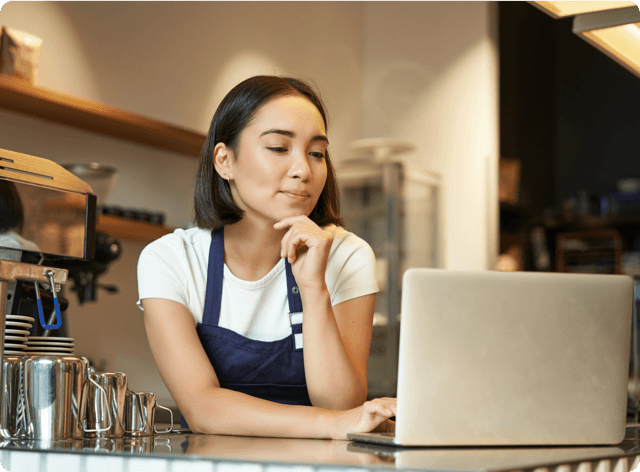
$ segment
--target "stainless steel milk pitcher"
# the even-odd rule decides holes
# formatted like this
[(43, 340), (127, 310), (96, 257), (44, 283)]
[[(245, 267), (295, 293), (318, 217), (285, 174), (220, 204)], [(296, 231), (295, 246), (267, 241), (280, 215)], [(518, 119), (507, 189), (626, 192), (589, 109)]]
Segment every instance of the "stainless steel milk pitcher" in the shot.
[(3, 361), (2, 394), (2, 401), (0, 407), (0, 436), (4, 439), (18, 438), (21, 429), (24, 425), (24, 402), (21, 394), (22, 384), (22, 356), (5, 355)]
[[(170, 409), (162, 406), (157, 403), (155, 394), (151, 392), (137, 392), (127, 389), (125, 397), (124, 424), (124, 431), (125, 435), (134, 437), (147, 436), (151, 436), (155, 433), (167, 433), (172, 431), (173, 427), (173, 415)], [(170, 415), (171, 426), (167, 430), (157, 431), (155, 424), (155, 407), (164, 409), (169, 411)]]
[[(50, 355), (36, 356), (24, 356), (22, 362), (24, 404), (25, 408), (25, 422), (23, 430), (20, 435), (22, 438), (46, 441), (82, 438), (87, 429), (84, 424), (86, 410), (87, 386), (93, 381), (88, 378), (88, 359), (79, 357)], [(106, 427), (99, 427), (95, 430), (104, 431)], [(103, 390), (103, 401), (106, 401), (106, 395)], [(110, 426), (108, 420), (104, 422)]]
[[(116, 373), (96, 372), (90, 372), (89, 376), (95, 384), (100, 386), (106, 393), (107, 400), (106, 403), (102, 402), (99, 392), (93, 385), (89, 386), (87, 407), (88, 407), (87, 421), (91, 422), (95, 418), (101, 418), (107, 416), (110, 420), (110, 428), (99, 431), (91, 431), (86, 433), (84, 437), (91, 438), (119, 438), (123, 436), (123, 422), (125, 395), (127, 388), (127, 375), (121, 372)], [(89, 423), (90, 426), (97, 427), (97, 423)]]

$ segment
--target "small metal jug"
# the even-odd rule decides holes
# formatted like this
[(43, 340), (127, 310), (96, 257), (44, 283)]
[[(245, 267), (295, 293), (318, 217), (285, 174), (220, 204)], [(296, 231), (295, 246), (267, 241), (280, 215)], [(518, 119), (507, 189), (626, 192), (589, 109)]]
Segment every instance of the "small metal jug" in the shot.
[[(86, 438), (121, 438), (123, 435), (123, 420), (125, 395), (127, 388), (127, 375), (121, 372), (116, 373), (96, 372), (90, 372), (89, 376), (97, 386), (101, 387), (106, 393), (107, 400), (105, 403), (101, 402), (96, 388), (92, 385), (89, 386), (87, 404), (88, 412), (87, 416), (90, 422), (95, 418), (102, 418), (106, 416), (110, 419), (110, 428), (103, 430), (96, 430), (96, 428), (84, 434)], [(92, 428), (96, 424), (88, 423)]]
[[(170, 409), (162, 406), (157, 403), (155, 394), (151, 392), (137, 392), (127, 389), (125, 397), (124, 431), (126, 435), (135, 437), (144, 436), (151, 436), (155, 433), (167, 433), (172, 431), (173, 427), (173, 415)], [(168, 429), (161, 431), (157, 431), (155, 424), (155, 408), (157, 407), (170, 411), (171, 425)]]
[(4, 439), (18, 438), (21, 429), (24, 425), (24, 405), (21, 392), (22, 388), (22, 356), (4, 355), (3, 361), (2, 394), (2, 403), (0, 406), (0, 437)]

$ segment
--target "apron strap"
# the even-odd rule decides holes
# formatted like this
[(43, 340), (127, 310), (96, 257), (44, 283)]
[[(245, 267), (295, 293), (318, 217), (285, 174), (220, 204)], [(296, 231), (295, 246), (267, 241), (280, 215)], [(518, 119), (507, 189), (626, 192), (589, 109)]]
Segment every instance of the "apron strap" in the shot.
[(303, 311), (302, 302), (297, 284), (293, 275), (291, 266), (287, 259), (285, 259), (285, 266), (287, 285), (287, 290), (289, 309), (289, 317), (292, 330), (292, 337), (295, 350), (301, 350), (303, 346), (302, 339), (302, 313)]
[(203, 323), (215, 326), (219, 326), (219, 319), (222, 295), (222, 286), (224, 270), (224, 228), (222, 227), (213, 232), (212, 237), (208, 266), (208, 271), (205, 303), (203, 317)]

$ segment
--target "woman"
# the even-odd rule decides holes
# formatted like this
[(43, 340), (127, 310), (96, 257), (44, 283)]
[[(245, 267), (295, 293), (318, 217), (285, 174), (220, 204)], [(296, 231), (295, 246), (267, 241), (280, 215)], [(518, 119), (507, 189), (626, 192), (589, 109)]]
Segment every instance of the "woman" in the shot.
[(375, 298), (374, 257), (370, 247), (359, 238), (339, 227), (337, 185), (329, 158), (324, 106), (311, 88), (300, 80), (258, 75), (239, 84), (223, 99), (215, 114), (202, 153), (195, 190), (195, 228), (179, 230), (150, 244), (142, 253), (138, 266), (139, 294), (150, 346), (162, 377), (193, 432), (255, 436), (346, 438), (346, 432), (392, 428), (389, 418), (395, 415), (395, 399), (379, 399), (365, 403), (367, 388), (366, 371)]

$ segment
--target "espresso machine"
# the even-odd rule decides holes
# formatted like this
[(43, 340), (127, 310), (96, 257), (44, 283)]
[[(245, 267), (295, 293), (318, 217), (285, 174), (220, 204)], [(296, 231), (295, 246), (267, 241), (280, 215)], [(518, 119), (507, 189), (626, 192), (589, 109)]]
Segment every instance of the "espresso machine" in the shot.
[(0, 311), (0, 338), (2, 345), (0, 352), (0, 366), (2, 366), (5, 349), (5, 320), (7, 316), (17, 317), (28, 314), (36, 320), (32, 329), (37, 328), (47, 334), (59, 332), (62, 328), (62, 316), (67, 304), (65, 299), (60, 297), (58, 291), (71, 279), (80, 277), (81, 273), (90, 272), (95, 264), (96, 214), (96, 198), (90, 186), (75, 175), (54, 162), (41, 158), (7, 150), (0, 149)]
[[(96, 230), (97, 209), (115, 183), (115, 169), (94, 164), (71, 164), (63, 166), (42, 158), (0, 149), (0, 309), (3, 313), (0, 317), (0, 440), (8, 440), (11, 447), (31, 447), (34, 440), (39, 447), (66, 448), (66, 441), (87, 438), (121, 438), (126, 433), (136, 437), (171, 432), (155, 430), (154, 413), (156, 408), (155, 395), (149, 392), (134, 392), (128, 389), (124, 373), (95, 373), (88, 358), (73, 356), (73, 338), (66, 337), (64, 312), (69, 303), (59, 293), (64, 285), (77, 293), (79, 304), (96, 300), (96, 291), (103, 288), (113, 293), (117, 288), (97, 283), (97, 279), (120, 254), (119, 242)], [(125, 394), (130, 396), (130, 414), (125, 416)], [(20, 350), (20, 338), (24, 338), (24, 351)], [(113, 386), (109, 379), (118, 379)], [(84, 448), (84, 442), (74, 445)]]

